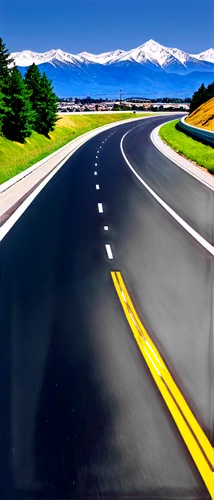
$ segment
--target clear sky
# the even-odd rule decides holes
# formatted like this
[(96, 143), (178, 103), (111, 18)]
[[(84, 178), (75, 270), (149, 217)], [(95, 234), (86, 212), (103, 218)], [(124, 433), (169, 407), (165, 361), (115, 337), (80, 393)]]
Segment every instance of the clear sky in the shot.
[(139, 46), (151, 38), (166, 46), (179, 48), (190, 53), (198, 53), (214, 46), (214, 0), (0, 0), (0, 35), (11, 52), (27, 49), (39, 52), (60, 48), (65, 51), (75, 54), (82, 51), (98, 53), (119, 48), (126, 50)]

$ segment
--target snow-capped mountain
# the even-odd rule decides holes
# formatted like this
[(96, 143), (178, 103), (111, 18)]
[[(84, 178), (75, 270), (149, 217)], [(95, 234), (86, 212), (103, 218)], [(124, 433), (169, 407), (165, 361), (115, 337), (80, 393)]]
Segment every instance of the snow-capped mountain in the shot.
[(28, 66), (34, 63), (38, 65), (39, 64), (41, 64), (44, 60), (44, 63), (46, 58), (45, 55), (47, 53), (39, 53), (33, 52), (29, 50), (25, 50), (21, 52), (15, 52), (10, 55), (13, 59), (16, 65), (19, 66), (23, 67)]
[(75, 57), (80, 61), (86, 63), (90, 63), (106, 64), (110, 64), (115, 62), (120, 59), (125, 52), (125, 51), (119, 49), (109, 52), (107, 52), (96, 55), (87, 52), (83, 52), (76, 55)]
[(59, 97), (72, 96), (84, 96), (88, 95), (95, 96), (116, 96), (120, 87), (126, 95), (151, 97), (156, 96), (172, 96), (183, 97), (190, 96), (199, 87), (202, 82), (206, 85), (214, 81), (214, 48), (197, 55), (189, 54), (176, 48), (167, 48), (152, 40), (150, 40), (136, 48), (128, 51), (119, 49), (99, 54), (84, 52), (74, 55), (58, 49), (42, 53), (38, 53), (27, 50), (11, 54), (20, 71), (24, 75), (27, 67), (34, 63), (39, 65), (41, 71), (46, 73), (52, 81), (56, 93)]
[(11, 55), (14, 60), (16, 65), (24, 67), (28, 66), (34, 63), (38, 65), (45, 63), (49, 63), (53, 65), (57, 65), (60, 63), (68, 63), (78, 65), (81, 63), (85, 63), (87, 64), (91, 63), (104, 64), (113, 63), (122, 56), (126, 52), (118, 49), (114, 51), (103, 53), (97, 55), (86, 52), (82, 52), (76, 55), (71, 54), (63, 51), (60, 49), (55, 50), (51, 50), (43, 53), (39, 53), (33, 52), (29, 50), (25, 50), (21, 52), (12, 53)]
[[(147, 42), (140, 46), (134, 49), (124, 53), (122, 57), (120, 57), (120, 61), (124, 60), (125, 61), (134, 61), (138, 63), (143, 64), (149, 62), (153, 64), (162, 68), (166, 68), (167, 66), (175, 61), (181, 62), (183, 64), (181, 53), (183, 53), (177, 49), (171, 49), (163, 46), (151, 39)], [(174, 50), (177, 54), (177, 58), (173, 52)], [(180, 58), (179, 59), (178, 54), (180, 54)], [(184, 56), (183, 60), (185, 60)]]
[(25, 50), (21, 52), (16, 52), (11, 54), (12, 57), (16, 65), (22, 67), (30, 66), (33, 62), (37, 65), (47, 63), (56, 64), (56, 65), (60, 63), (64, 64), (68, 63), (77, 65), (81, 61), (77, 57), (69, 53), (64, 52), (60, 49), (55, 50), (51, 50), (43, 53), (39, 53), (33, 52), (29, 50)]
[[(38, 53), (27, 50), (11, 54), (17, 66), (30, 66), (33, 62), (38, 65), (49, 62), (54, 65), (64, 64), (68, 63), (78, 65), (82, 63), (87, 64), (98, 64), (107, 65), (122, 62), (136, 62), (139, 64), (151, 64), (167, 71), (171, 71), (180, 73), (179, 69), (188, 70), (188, 65), (191, 65), (190, 72), (196, 70), (203, 65), (203, 70), (210, 70), (206, 63), (214, 63), (214, 49), (210, 49), (198, 55), (189, 54), (176, 48), (168, 48), (163, 46), (151, 39), (142, 45), (132, 50), (126, 51), (118, 49), (113, 51), (97, 54), (93, 54), (86, 52), (82, 52), (76, 55), (65, 52), (60, 49), (56, 50), (52, 50), (42, 53)], [(192, 64), (196, 67), (193, 70)]]
[(165, 47), (151, 39), (147, 42), (134, 49), (126, 51), (118, 49), (110, 52), (105, 52), (101, 54), (91, 54), (88, 52), (82, 52), (76, 55), (65, 52), (59, 49), (41, 53), (24, 50), (21, 52), (15, 52), (11, 54), (17, 66), (28, 66), (34, 62), (37, 65), (49, 62), (53, 64), (57, 61), (57, 62), (76, 64), (81, 63), (112, 64), (124, 61), (135, 62), (142, 64), (148, 62), (165, 69), (176, 62), (185, 66), (190, 62), (198, 64), (198, 61), (204, 61), (214, 64), (214, 49), (209, 49), (199, 54), (188, 54), (188, 53), (178, 49)]
[(207, 57), (209, 60), (206, 59), (206, 52), (203, 58), (196, 57), (176, 48), (168, 48), (163, 46), (151, 39), (142, 45), (129, 51), (124, 51), (118, 54), (117, 50), (110, 63), (116, 63), (125, 61), (128, 62), (135, 62), (146, 65), (150, 68), (152, 64), (156, 68), (164, 69), (166, 71), (181, 74), (185, 74), (193, 71), (210, 70), (210, 64), (206, 64), (211, 62), (210, 53), (213, 49), (207, 50)]
[(214, 49), (212, 48), (201, 53), (196, 55), (191, 55), (196, 58), (200, 60), (209, 62), (214, 63)]

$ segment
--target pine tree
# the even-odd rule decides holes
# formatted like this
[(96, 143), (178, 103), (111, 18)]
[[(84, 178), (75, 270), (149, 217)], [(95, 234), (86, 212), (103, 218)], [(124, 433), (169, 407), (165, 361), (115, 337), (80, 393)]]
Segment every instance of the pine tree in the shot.
[(41, 92), (40, 90), (41, 86), (41, 74), (38, 68), (38, 66), (33, 63), (27, 70), (26, 72), (24, 81), (26, 86), (30, 93), (30, 99), (33, 111), (34, 111), (34, 122), (33, 127), (35, 131), (37, 128), (38, 116), (40, 104), (40, 100)]
[(190, 107), (190, 113), (191, 113), (196, 109), (204, 102), (203, 99), (205, 95), (205, 91), (206, 89), (203, 83), (202, 84), (198, 90), (194, 92), (194, 93), (191, 100)]
[(3, 92), (4, 86), (2, 77), (0, 75), (0, 134), (1, 136), (3, 124), (5, 113), (5, 96)]
[(6, 118), (7, 111), (7, 107), (5, 101), (5, 96), (8, 92), (8, 87), (9, 79), (11, 71), (11, 66), (13, 62), (13, 59), (11, 58), (9, 53), (4, 43), (3, 42), (2, 38), (0, 38), (0, 133), (2, 132), (4, 121)]
[(198, 90), (193, 94), (190, 105), (190, 113), (191, 113), (196, 110), (199, 106), (206, 102), (213, 97), (214, 97), (214, 82), (213, 82), (206, 87), (208, 88), (206, 88), (203, 83)]
[(5, 106), (5, 102), (4, 98), (5, 98), (4, 94), (1, 91), (1, 87), (0, 90), (0, 136), (2, 131), (3, 125), (5, 114), (6, 109)]
[(206, 88), (207, 100), (208, 100), (214, 97), (214, 82), (212, 82), (212, 83), (208, 85), (207, 90)]
[(53, 132), (57, 119), (57, 114), (58, 110), (57, 105), (57, 98), (54, 92), (52, 87), (51, 82), (47, 77), (45, 73), (42, 74), (41, 81), (40, 92), (38, 97), (37, 110), (37, 117), (35, 129), (37, 132), (43, 134), (47, 136), (51, 130)]
[(0, 38), (0, 77), (2, 85), (7, 86), (9, 76), (11, 72), (11, 67), (13, 62), (14, 62), (4, 44), (2, 38)]
[(27, 87), (31, 94), (30, 98), (33, 110), (35, 111), (35, 120), (38, 121), (36, 120), (38, 109), (38, 107), (40, 102), (40, 98), (41, 92), (40, 93), (41, 81), (41, 74), (37, 66), (36, 66), (34, 62), (27, 70), (27, 71), (25, 75), (25, 80), (24, 80)]
[(8, 88), (8, 93), (6, 97), (7, 115), (3, 125), (3, 132), (9, 139), (18, 141), (23, 142), (25, 138), (30, 136), (33, 130), (34, 112), (31, 105), (30, 98), (30, 92), (26, 87), (21, 75), (18, 69), (14, 67), (11, 72), (9, 79)]
[(31, 98), (32, 107), (35, 112), (35, 118), (34, 129), (39, 133), (46, 135), (51, 131), (54, 130), (54, 127), (57, 120), (57, 99), (53, 91), (50, 81), (45, 74), (41, 75), (38, 68), (34, 63), (28, 69), (25, 76), (25, 82), (28, 88), (31, 92)]

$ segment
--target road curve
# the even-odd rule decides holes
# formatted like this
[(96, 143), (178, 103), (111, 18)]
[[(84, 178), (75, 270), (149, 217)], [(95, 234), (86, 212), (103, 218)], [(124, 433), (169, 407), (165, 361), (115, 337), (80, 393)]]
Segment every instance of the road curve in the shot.
[(124, 140), (124, 149), (129, 160), (144, 179), (172, 208), (206, 239), (213, 244), (209, 213), (210, 201), (208, 189), (164, 157), (154, 147), (149, 138), (152, 128), (167, 120), (164, 116), (136, 124), (125, 124), (99, 135), (80, 148), (51, 180), (1, 242), (2, 280), (2, 338), (1, 363), (3, 379), (2, 499), (71, 498), (137, 498), (142, 499), (210, 498), (204, 483), (152, 378), (126, 321), (111, 280), (110, 271), (120, 271), (128, 285), (135, 307), (208, 439), (213, 443), (212, 355), (213, 351), (213, 257), (162, 208), (130, 171), (121, 153), (120, 142), (125, 133), (133, 128)]

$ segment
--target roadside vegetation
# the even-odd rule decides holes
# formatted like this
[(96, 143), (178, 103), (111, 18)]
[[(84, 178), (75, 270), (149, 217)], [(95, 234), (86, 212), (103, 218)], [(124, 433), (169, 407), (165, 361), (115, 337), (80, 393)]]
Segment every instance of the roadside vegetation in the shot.
[(205, 145), (198, 141), (186, 135), (184, 132), (177, 129), (176, 126), (179, 120), (175, 120), (166, 124), (160, 128), (159, 134), (162, 139), (177, 152), (194, 162), (198, 165), (203, 167), (207, 169), (210, 173), (214, 174), (214, 150), (211, 146)]
[(198, 127), (213, 131), (214, 131), (214, 97), (213, 97), (206, 102), (200, 106), (187, 117), (185, 121), (189, 124)]
[(205, 86), (203, 83), (197, 91), (195, 91), (191, 99), (190, 106), (190, 114), (198, 108), (204, 103), (208, 101), (214, 97), (214, 82), (213, 82), (206, 87)]
[(82, 134), (100, 126), (110, 123), (131, 118), (137, 118), (141, 116), (145, 117), (151, 115), (152, 113), (135, 114), (131, 113), (120, 113), (76, 115), (58, 116), (55, 129), (49, 133), (49, 138), (34, 131), (29, 138), (26, 138), (24, 143), (12, 141), (3, 136), (0, 136), (0, 184), (34, 164)]
[(24, 143), (25, 139), (31, 136), (32, 132), (35, 131), (48, 137), (49, 132), (53, 131), (56, 123), (58, 110), (57, 103), (57, 98), (54, 92), (50, 81), (47, 77), (45, 73), (41, 74), (37, 66), (33, 64), (28, 68), (24, 78), (22, 76), (20, 72), (15, 65), (1, 37), (0, 39), (0, 134), (11, 140)]

